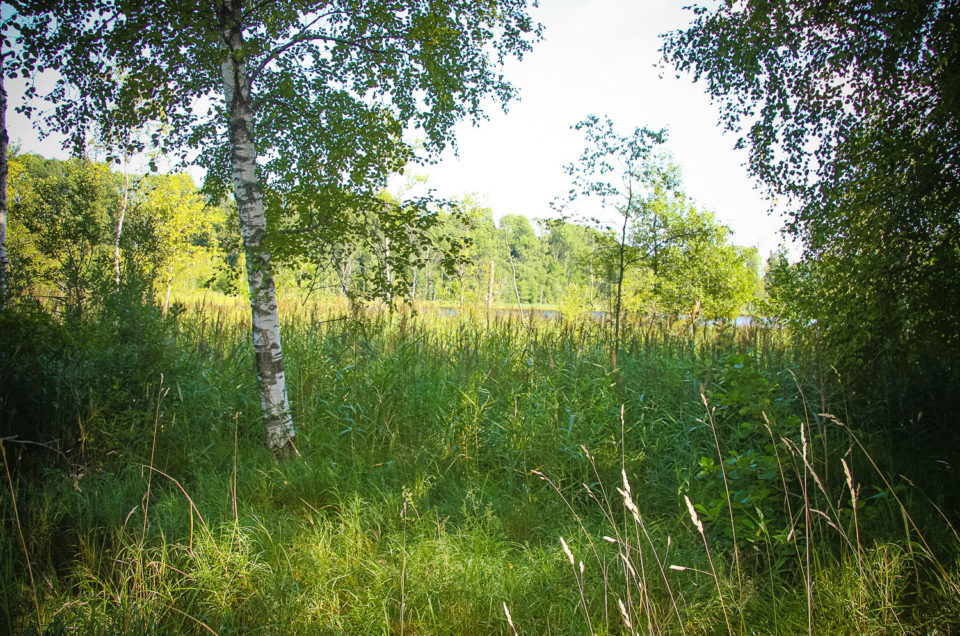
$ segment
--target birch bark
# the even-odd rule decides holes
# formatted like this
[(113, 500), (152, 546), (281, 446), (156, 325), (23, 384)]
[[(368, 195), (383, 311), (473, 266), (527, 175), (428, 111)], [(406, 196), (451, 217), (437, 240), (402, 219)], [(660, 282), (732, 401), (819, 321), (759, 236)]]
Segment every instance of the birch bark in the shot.
[(127, 157), (125, 155), (124, 160), (124, 186), (115, 234), (114, 241), (114, 254), (115, 284), (116, 290), (119, 291), (121, 280), (121, 254), (120, 245), (122, 234), (122, 230), (129, 198), (129, 194), (130, 182)]
[(8, 146), (8, 135), (6, 123), (7, 94), (3, 82), (3, 64), (5, 55), (0, 51), (0, 310), (5, 306), (7, 287), (7, 271), (8, 267), (7, 252), (7, 186), (8, 164), (7, 158)]
[(490, 261), (490, 269), (488, 291), (486, 301), (486, 319), (487, 327), (489, 328), (494, 296), (494, 284), (495, 280), (494, 276), (495, 272), (495, 259), (491, 258)]
[(226, 53), (222, 66), (225, 99), (229, 121), (233, 182), (245, 251), (252, 316), (253, 338), (260, 394), (268, 446), (280, 457), (296, 452), (293, 442), (295, 435), (285, 382), (275, 286), (270, 263), (270, 255), (263, 245), (266, 234), (266, 222), (262, 193), (257, 172), (254, 127), (255, 120), (250, 101), (251, 85), (244, 58), (244, 40), (240, 19), (241, 9), (239, 1), (225, 0), (218, 8)]

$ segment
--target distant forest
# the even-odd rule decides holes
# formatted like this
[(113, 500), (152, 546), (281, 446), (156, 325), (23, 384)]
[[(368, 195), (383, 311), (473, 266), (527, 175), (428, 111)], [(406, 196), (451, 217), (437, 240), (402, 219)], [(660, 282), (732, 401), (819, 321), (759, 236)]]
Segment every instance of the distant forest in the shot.
[[(469, 195), (454, 201), (422, 201), (406, 206), (383, 192), (375, 210), (340, 210), (327, 228), (313, 228), (307, 236), (293, 229), (297, 224), (277, 215), (274, 248), (277, 284), (282, 292), (313, 296), (344, 295), (358, 301), (376, 297), (392, 301), (435, 301), (444, 304), (506, 306), (521, 304), (557, 307), (568, 315), (613, 309), (622, 247), (624, 251), (623, 315), (727, 320), (742, 314), (769, 313), (758, 251), (731, 244), (729, 228), (676, 192), (664, 194), (647, 217), (655, 220), (649, 237), (639, 224), (623, 244), (614, 228), (573, 220), (531, 220), (520, 214), (507, 214), (495, 221), (494, 212)], [(10, 290), (45, 299), (64, 313), (80, 314), (102, 301), (105, 291), (131, 280), (160, 296), (166, 308), (178, 294), (207, 289), (233, 295), (246, 293), (244, 256), (233, 199), (215, 202), (185, 174), (138, 174), (83, 159), (63, 161), (16, 153), (10, 159)], [(396, 237), (412, 220), (420, 232)], [(665, 227), (673, 238), (663, 239)]]

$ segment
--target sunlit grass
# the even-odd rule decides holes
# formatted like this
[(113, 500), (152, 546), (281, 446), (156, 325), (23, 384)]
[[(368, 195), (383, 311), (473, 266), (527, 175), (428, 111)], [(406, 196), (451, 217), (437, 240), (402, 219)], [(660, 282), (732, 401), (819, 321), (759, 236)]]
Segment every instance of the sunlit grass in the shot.
[(278, 464), (264, 445), (244, 301), (208, 293), (186, 299), (155, 379), (142, 386), (138, 406), (119, 416), (104, 389), (87, 389), (80, 409), (84, 446), (63, 444), (64, 459), (49, 449), (5, 441), (25, 541), (36, 575), (32, 587), (17, 539), (10, 497), (1, 500), (3, 631), (29, 633), (37, 625), (31, 599), (36, 592), (42, 629), (100, 633), (512, 633), (504, 604), (518, 633), (884, 633), (943, 631), (960, 619), (956, 537), (934, 510), (900, 481), (885, 483), (844, 425), (814, 413), (812, 393), (823, 383), (804, 383), (804, 362), (776, 332), (754, 329), (701, 331), (698, 335), (628, 322), (618, 369), (611, 369), (604, 330), (598, 323), (535, 319), (526, 327), (510, 313), (487, 317), (483, 306), (452, 315), (429, 305), (354, 313), (347, 304), (280, 298), (287, 375), (300, 456)]

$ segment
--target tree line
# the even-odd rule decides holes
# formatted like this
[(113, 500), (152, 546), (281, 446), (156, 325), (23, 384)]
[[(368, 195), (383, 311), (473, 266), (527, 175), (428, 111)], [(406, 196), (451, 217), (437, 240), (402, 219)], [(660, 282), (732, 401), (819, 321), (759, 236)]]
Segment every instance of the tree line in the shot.
[[(396, 302), (431, 301), (448, 305), (501, 307), (538, 305), (558, 307), (566, 317), (581, 317), (595, 311), (614, 312), (619, 287), (623, 312), (639, 318), (728, 320), (755, 308), (761, 286), (757, 250), (730, 244), (730, 230), (684, 198), (678, 188), (653, 194), (648, 206), (673, 238), (662, 243), (654, 260), (634, 259), (620, 278), (619, 252), (645, 250), (639, 232), (623, 239), (603, 226), (560, 218), (532, 221), (524, 215), (508, 214), (495, 221), (494, 212), (470, 196), (442, 203), (419, 241), (391, 239), (390, 216), (406, 214), (400, 201), (384, 192), (379, 195), (384, 209), (362, 221), (374, 225), (360, 240), (327, 240), (284, 234), (282, 219), (277, 219), (276, 274), (280, 287), (304, 296), (342, 295), (356, 301), (378, 298)], [(243, 284), (244, 254), (238, 237), (233, 202), (213, 204), (186, 174), (135, 174), (85, 159), (58, 160), (14, 152), (9, 161), (10, 242), (9, 295), (32, 297), (68, 319), (94, 311), (107, 295), (136, 287), (142, 295), (155, 297), (165, 313), (171, 304), (171, 289), (211, 289), (228, 294), (247, 294)], [(676, 166), (665, 167), (676, 178)], [(348, 210), (347, 217), (364, 215)]]

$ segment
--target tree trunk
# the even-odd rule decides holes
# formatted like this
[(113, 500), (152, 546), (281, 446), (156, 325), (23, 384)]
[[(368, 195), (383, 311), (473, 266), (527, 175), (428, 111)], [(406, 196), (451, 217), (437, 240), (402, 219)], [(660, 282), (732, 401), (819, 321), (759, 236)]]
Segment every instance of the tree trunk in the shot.
[[(129, 199), (129, 187), (130, 183), (127, 159), (125, 155), (124, 160), (124, 186), (114, 240), (114, 249), (115, 287), (119, 292), (121, 276), (120, 249), (120, 245), (122, 230)], [(166, 309), (164, 309), (164, 314), (166, 313)]]
[(388, 307), (392, 308), (393, 300), (393, 286), (392, 273), (390, 265), (390, 241), (389, 237), (384, 237), (384, 247), (385, 251), (384, 266), (386, 293), (386, 300)]
[(701, 307), (701, 300), (698, 298), (693, 309), (691, 313), (691, 329), (694, 340), (696, 336), (696, 321), (699, 315)]
[(254, 139), (254, 117), (250, 102), (250, 82), (244, 59), (244, 44), (239, 0), (226, 0), (218, 9), (226, 52), (222, 66), (231, 150), (233, 182), (244, 244), (252, 314), (252, 330), (261, 401), (268, 445), (279, 458), (296, 451), (293, 442), (295, 435), (288, 399), (283, 365), (276, 294), (270, 263), (270, 255), (263, 246), (267, 229), (261, 188), (258, 180)]
[(430, 292), (430, 257), (428, 249), (424, 267), (424, 288), (423, 297), (425, 301), (430, 300), (429, 296)]
[(512, 271), (513, 279), (513, 284), (517, 303), (520, 314), (521, 324), (526, 328), (527, 325), (518, 289), (516, 270), (512, 254), (508, 244), (508, 253)]
[(172, 282), (174, 277), (175, 259), (175, 250), (174, 253), (171, 257), (171, 263), (169, 266), (168, 271), (167, 284), (164, 303), (161, 315), (166, 316), (170, 305), (170, 301), (172, 286)]
[(617, 369), (620, 333), (620, 329), (622, 298), (622, 286), (626, 267), (625, 260), (626, 238), (629, 219), (629, 215), (625, 213), (621, 239), (619, 246), (619, 254), (618, 275), (616, 295), (616, 301), (614, 313), (614, 341), (611, 356), (612, 368)]
[(4, 309), (7, 292), (7, 277), (8, 271), (7, 248), (7, 187), (8, 165), (7, 155), (9, 139), (6, 124), (7, 93), (3, 83), (3, 76), (6, 71), (3, 67), (4, 53), (0, 50), (0, 310)]
[(490, 263), (490, 271), (488, 288), (488, 292), (486, 300), (486, 309), (487, 317), (486, 315), (487, 328), (489, 328), (493, 303), (495, 276), (495, 259), (491, 258)]
[(591, 233), (591, 249), (589, 273), (590, 283), (590, 306), (592, 312), (593, 310), (595, 301), (594, 292), (594, 272), (595, 250), (595, 237)]

